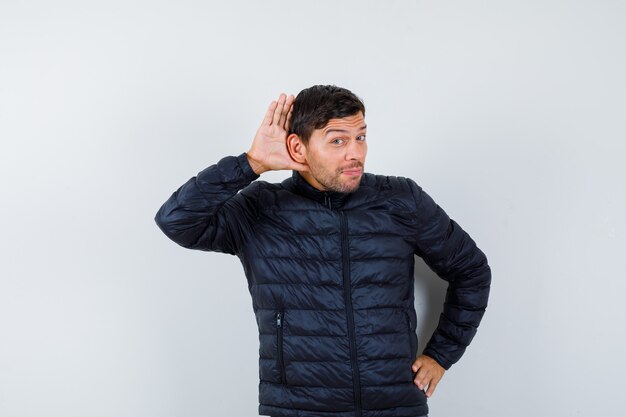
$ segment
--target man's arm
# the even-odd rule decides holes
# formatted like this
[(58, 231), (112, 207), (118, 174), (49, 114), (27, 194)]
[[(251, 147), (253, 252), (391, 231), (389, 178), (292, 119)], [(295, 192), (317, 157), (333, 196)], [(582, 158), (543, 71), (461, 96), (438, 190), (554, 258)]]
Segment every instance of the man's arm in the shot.
[(187, 248), (236, 254), (244, 243), (245, 237), (250, 235), (256, 209), (256, 188), (251, 187), (245, 188), (263, 172), (276, 169), (302, 169), (302, 166), (291, 159), (286, 146), (286, 140), (294, 97), (282, 94), (277, 101), (272, 101), (258, 130), (249, 151), (236, 157), (228, 156), (202, 171), (182, 185), (160, 208), (155, 217), (155, 221), (164, 233), (171, 239), (182, 246)]
[(428, 385), (428, 396), (432, 395), (434, 389), (446, 370), (458, 361), (473, 338), (487, 306), (491, 280), (491, 271), (485, 255), (476, 245), (472, 239), (454, 220), (450, 219), (443, 209), (419, 186), (411, 181), (411, 187), (416, 203), (419, 228), (416, 243), (416, 254), (422, 258), (432, 270), (449, 283), (443, 308), (439, 323), (423, 353), (413, 364), (413, 371), (417, 373), (414, 381), (422, 390)]
[(238, 191), (249, 185), (254, 180), (260, 176), (252, 170), (245, 153), (237, 157), (229, 156), (222, 159), (217, 163), (205, 169), (190, 179), (177, 190), (170, 197), (160, 208), (155, 217), (155, 221), (162, 231), (173, 241), (186, 248), (235, 254), (243, 243), (243, 237), (247, 235), (254, 215), (253, 191), (238, 194)]

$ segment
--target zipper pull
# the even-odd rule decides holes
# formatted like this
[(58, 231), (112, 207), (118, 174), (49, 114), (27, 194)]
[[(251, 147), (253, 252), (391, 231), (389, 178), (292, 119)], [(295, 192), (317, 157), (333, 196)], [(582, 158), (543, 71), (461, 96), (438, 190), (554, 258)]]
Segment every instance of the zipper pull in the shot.
[(278, 328), (282, 327), (282, 312), (278, 312), (276, 316), (276, 322)]

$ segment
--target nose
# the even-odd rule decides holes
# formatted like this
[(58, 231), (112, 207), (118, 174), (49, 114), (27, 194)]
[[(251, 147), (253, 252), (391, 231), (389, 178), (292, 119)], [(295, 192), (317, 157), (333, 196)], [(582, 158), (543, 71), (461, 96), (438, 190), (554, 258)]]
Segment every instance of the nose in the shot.
[(345, 157), (346, 160), (357, 160), (362, 161), (364, 158), (367, 151), (367, 146), (366, 142), (357, 140), (355, 139), (351, 139), (348, 144), (346, 148), (346, 152)]

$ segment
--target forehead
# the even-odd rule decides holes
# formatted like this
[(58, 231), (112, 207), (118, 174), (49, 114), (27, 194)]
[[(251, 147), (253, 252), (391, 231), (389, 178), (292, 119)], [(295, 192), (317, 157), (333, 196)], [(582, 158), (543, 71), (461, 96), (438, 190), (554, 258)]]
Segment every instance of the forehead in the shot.
[(330, 119), (324, 127), (318, 130), (323, 134), (325, 134), (330, 130), (338, 129), (343, 130), (360, 130), (366, 126), (363, 114), (359, 111), (358, 113), (354, 115), (341, 118), (336, 118)]

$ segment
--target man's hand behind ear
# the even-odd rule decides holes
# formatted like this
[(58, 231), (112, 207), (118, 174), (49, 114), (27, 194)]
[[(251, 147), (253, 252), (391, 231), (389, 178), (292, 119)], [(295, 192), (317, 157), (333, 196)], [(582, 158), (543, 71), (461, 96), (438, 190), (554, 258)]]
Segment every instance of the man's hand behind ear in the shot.
[(253, 170), (258, 174), (272, 170), (295, 170), (302, 171), (307, 169), (306, 165), (298, 163), (292, 159), (288, 151), (286, 141), (290, 125), (294, 99), (293, 95), (287, 96), (282, 93), (277, 101), (272, 101), (269, 106), (262, 123), (257, 131), (250, 149), (247, 153), (248, 159)]

